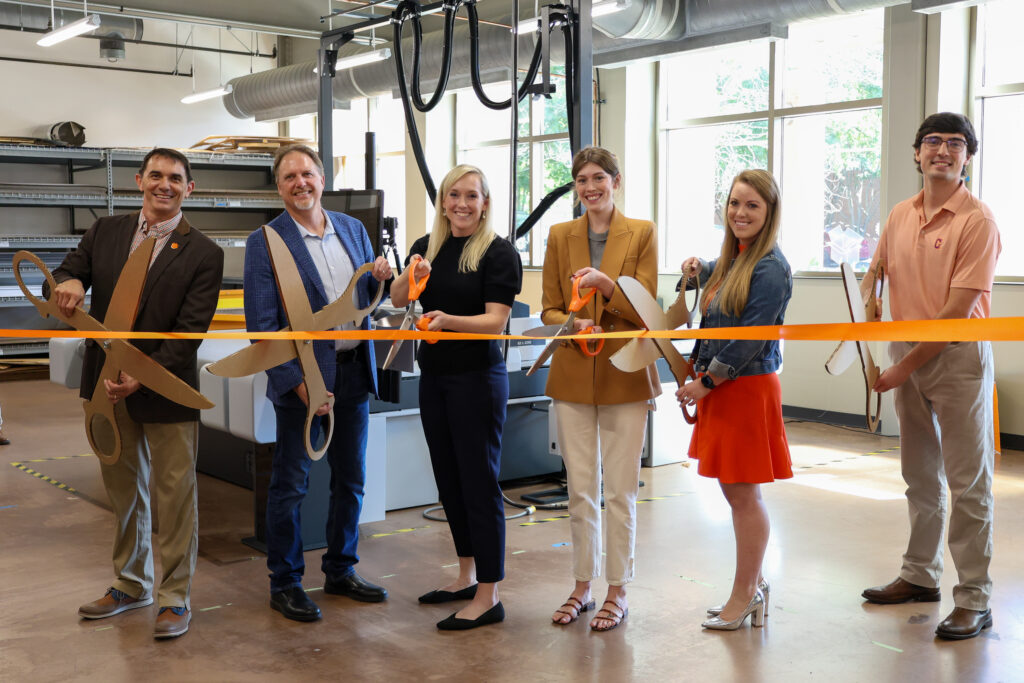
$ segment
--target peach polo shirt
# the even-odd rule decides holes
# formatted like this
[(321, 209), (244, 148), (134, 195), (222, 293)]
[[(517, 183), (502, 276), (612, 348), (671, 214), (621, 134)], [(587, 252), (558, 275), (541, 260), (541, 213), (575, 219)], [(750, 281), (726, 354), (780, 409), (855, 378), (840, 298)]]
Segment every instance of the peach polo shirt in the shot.
[(1001, 248), (999, 233), (990, 209), (968, 191), (962, 181), (960, 186), (930, 220), (926, 220), (923, 204), (924, 190), (895, 206), (888, 218), (873, 259), (872, 266), (880, 258), (885, 258), (891, 314), (894, 320), (935, 319), (945, 305), (951, 288), (975, 289), (983, 292), (969, 317), (985, 318), (990, 316), (991, 293), (996, 264)]

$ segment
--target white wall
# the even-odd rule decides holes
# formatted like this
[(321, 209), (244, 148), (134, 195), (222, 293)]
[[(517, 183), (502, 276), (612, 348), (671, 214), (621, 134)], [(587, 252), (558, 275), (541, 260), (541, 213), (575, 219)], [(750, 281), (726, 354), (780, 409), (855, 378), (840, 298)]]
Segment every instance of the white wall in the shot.
[[(186, 77), (5, 61), (0, 61), (0, 136), (40, 136), (42, 130), (59, 121), (73, 120), (86, 127), (87, 146), (188, 147), (209, 135), (277, 135), (277, 125), (236, 119), (228, 114), (219, 98), (186, 106), (178, 100), (193, 91), (192, 79)], [(174, 48), (126, 44), (127, 59), (112, 65), (99, 58), (97, 39), (76, 38), (45, 49), (35, 44), (39, 34), (2, 30), (0, 34), (0, 56), (166, 71), (174, 71), (177, 55)], [(200, 91), (215, 87), (220, 79), (217, 54), (196, 51), (195, 88)], [(143, 40), (176, 43), (173, 23), (146, 21)], [(250, 72), (250, 60), (247, 56), (223, 56), (223, 82)], [(228, 31), (222, 31), (221, 44), (224, 49), (246, 50), (252, 37), (248, 32), (234, 32), (242, 45)], [(196, 45), (217, 47), (217, 29), (204, 27), (195, 29)], [(191, 70), (193, 51), (186, 51), (177, 68), (186, 74)], [(253, 59), (253, 70), (262, 70), (276, 66), (272, 58)], [(273, 37), (262, 37), (257, 43), (261, 51), (268, 54), (273, 48)], [(188, 27), (177, 27), (178, 42), (184, 42)]]

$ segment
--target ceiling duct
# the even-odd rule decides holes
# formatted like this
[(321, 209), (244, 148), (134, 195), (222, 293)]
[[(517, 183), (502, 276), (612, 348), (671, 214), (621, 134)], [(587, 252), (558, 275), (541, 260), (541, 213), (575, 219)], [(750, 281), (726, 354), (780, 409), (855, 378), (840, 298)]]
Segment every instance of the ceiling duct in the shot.
[[(608, 66), (636, 59), (649, 59), (697, 48), (757, 38), (785, 36), (785, 26), (792, 22), (844, 14), (907, 3), (907, 0), (631, 0), (622, 11), (594, 18), (593, 46), (596, 66)], [(270, 120), (316, 112), (318, 78), (314, 72), (315, 61), (250, 74), (232, 80), (233, 92), (222, 99), (226, 108), (234, 117)], [(337, 72), (333, 85), (335, 107), (344, 107), (353, 99), (393, 93), (397, 88), (396, 69), (391, 60)], [(507, 79), (510, 33), (502, 27), (480, 24), (480, 59), (483, 82)], [(449, 87), (457, 88), (469, 85), (469, 29), (464, 23), (454, 29), (454, 52)], [(440, 70), (443, 30), (423, 35), (422, 72), (427, 79)], [(527, 64), (532, 54), (537, 33), (520, 34), (519, 64)], [(561, 40), (552, 40), (552, 62), (562, 64)], [(403, 51), (407, 63), (411, 62), (411, 39)], [(358, 52), (343, 49), (339, 56)], [(428, 89), (433, 79), (423, 84)]]
[[(89, 35), (100, 38), (100, 57), (109, 61), (116, 61), (125, 57), (125, 39), (134, 40), (141, 40), (143, 35), (143, 21), (139, 19), (103, 14), (101, 18), (101, 25)], [(0, 28), (15, 30), (31, 30), (35, 32), (45, 32), (50, 30), (51, 8), (24, 5), (8, 2), (0, 2)], [(60, 26), (82, 18), (82, 12), (76, 10), (54, 9), (55, 26)]]

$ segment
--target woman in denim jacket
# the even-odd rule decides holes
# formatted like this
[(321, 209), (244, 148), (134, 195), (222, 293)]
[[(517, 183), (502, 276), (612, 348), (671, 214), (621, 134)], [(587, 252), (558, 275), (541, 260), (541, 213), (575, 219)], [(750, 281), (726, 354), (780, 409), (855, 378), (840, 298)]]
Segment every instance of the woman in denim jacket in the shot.
[[(761, 566), (769, 535), (769, 518), (760, 493), (760, 484), (793, 476), (781, 409), (781, 386), (776, 373), (782, 362), (778, 340), (701, 339), (692, 353), (699, 379), (685, 384), (676, 393), (681, 405), (697, 404), (697, 419), (688, 454), (699, 461), (698, 474), (717, 478), (731, 508), (736, 539), (736, 569), (732, 592), (726, 604), (708, 610), (710, 618), (701, 625), (709, 629), (736, 630), (750, 613), (752, 626), (761, 626), (767, 610), (769, 588), (762, 575)], [(682, 263), (683, 274), (691, 280), (698, 277), (703, 288), (701, 328), (772, 325), (781, 325), (792, 291), (792, 271), (777, 244), (781, 211), (778, 186), (771, 174), (762, 170), (745, 170), (734, 178), (727, 203), (725, 235), (719, 259), (706, 263), (692, 256)]]

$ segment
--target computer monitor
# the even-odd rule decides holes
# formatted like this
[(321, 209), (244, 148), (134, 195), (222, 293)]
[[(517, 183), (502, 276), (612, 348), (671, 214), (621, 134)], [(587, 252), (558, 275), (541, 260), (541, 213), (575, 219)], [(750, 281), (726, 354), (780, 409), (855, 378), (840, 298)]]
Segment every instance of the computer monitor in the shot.
[(325, 209), (344, 213), (362, 222), (366, 229), (375, 256), (381, 254), (382, 243), (381, 239), (383, 218), (383, 190), (338, 190), (323, 192), (321, 203)]

